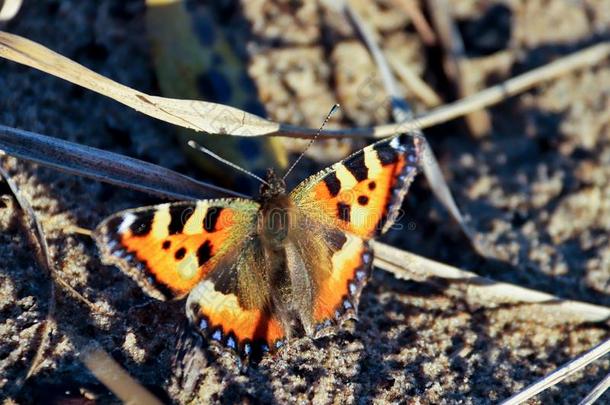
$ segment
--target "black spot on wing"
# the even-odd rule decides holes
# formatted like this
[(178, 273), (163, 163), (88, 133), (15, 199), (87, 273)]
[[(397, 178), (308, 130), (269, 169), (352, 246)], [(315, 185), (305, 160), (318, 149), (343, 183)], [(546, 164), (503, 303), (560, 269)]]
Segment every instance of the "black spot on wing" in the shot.
[(182, 233), (184, 226), (193, 213), (194, 211), (194, 207), (189, 205), (190, 206), (185, 206), (181, 205), (177, 206), (174, 205), (169, 207), (169, 212), (171, 220), (168, 226), (168, 232), (170, 236), (175, 234)]
[(396, 163), (398, 159), (398, 151), (391, 146), (388, 142), (385, 142), (375, 145), (373, 149), (377, 152), (377, 156), (382, 166), (385, 166)]
[(369, 198), (368, 197), (364, 195), (360, 195), (357, 200), (360, 205), (364, 206), (368, 204), (369, 200)]
[(351, 218), (351, 206), (340, 201), (337, 205), (337, 209), (339, 218), (345, 222), (350, 222)]
[(337, 196), (339, 194), (341, 187), (341, 183), (339, 179), (337, 177), (335, 172), (331, 172), (323, 178), (323, 179), (330, 194), (332, 198), (333, 197)]
[(368, 185), (369, 190), (373, 191), (373, 189), (374, 191), (376, 187), (376, 183), (375, 181), (371, 181)]
[(206, 240), (198, 249), (197, 251), (198, 265), (201, 266), (205, 264), (211, 257), (211, 252), (212, 248), (211, 244), (209, 240)]
[(131, 224), (130, 229), (134, 236), (141, 236), (139, 237), (145, 236), (149, 234), (152, 228), (152, 226), (154, 215), (146, 214), (135, 219), (133, 223)]
[(365, 158), (363, 149), (347, 160), (344, 164), (348, 170), (355, 178), (359, 182), (364, 180), (368, 178), (368, 168), (365, 163)]
[(167, 240), (165, 240), (162, 244), (162, 249), (166, 250), (170, 248), (171, 246), (171, 241)]
[(186, 253), (186, 249), (184, 247), (180, 247), (175, 253), (175, 259), (177, 260), (181, 260), (185, 257)]

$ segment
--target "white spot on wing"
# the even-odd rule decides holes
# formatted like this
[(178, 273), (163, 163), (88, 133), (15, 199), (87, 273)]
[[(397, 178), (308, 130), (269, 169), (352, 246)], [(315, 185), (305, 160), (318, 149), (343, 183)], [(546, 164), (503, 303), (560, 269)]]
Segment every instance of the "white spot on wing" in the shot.
[(133, 213), (128, 213), (123, 216), (123, 220), (119, 226), (117, 230), (117, 234), (121, 234), (125, 233), (133, 223), (135, 221), (136, 217)]

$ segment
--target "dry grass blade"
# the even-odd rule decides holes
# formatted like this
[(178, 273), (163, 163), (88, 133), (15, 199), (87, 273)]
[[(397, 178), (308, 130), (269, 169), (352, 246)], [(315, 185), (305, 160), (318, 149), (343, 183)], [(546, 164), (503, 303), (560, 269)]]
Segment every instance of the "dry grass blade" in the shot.
[(542, 83), (569, 73), (570, 72), (590, 66), (594, 66), (610, 57), (610, 43), (601, 43), (581, 50), (540, 67), (483, 90), (473, 95), (443, 106), (403, 123), (405, 128), (401, 128), (401, 124), (393, 124), (374, 127), (376, 138), (382, 138), (401, 131), (414, 127), (428, 128), (463, 116), (473, 111), (491, 106), (534, 87)]
[(195, 199), (208, 198), (212, 195), (244, 197), (244, 195), (199, 181), (162, 167), (125, 156), (31, 132), (0, 125), (0, 149), (13, 156), (60, 170), (66, 172), (172, 199)]
[(86, 366), (99, 381), (100, 381), (124, 403), (131, 404), (152, 404), (150, 405), (163, 404), (159, 400), (133, 378), (116, 362), (102, 349), (90, 347), (82, 351), (81, 358)]
[(603, 378), (601, 382), (596, 385), (593, 389), (583, 400), (579, 402), (579, 405), (590, 405), (594, 403), (598, 399), (610, 388), (610, 373)]
[[(0, 56), (47, 72), (112, 98), (147, 114), (177, 125), (197, 129), (203, 129), (197, 121), (190, 121), (191, 114), (207, 123), (212, 132), (224, 130), (227, 135), (260, 136), (282, 136), (300, 138), (310, 138), (315, 136), (317, 129), (275, 123), (230, 107), (198, 101), (170, 99), (147, 95), (108, 79), (40, 45), (21, 37), (0, 31)], [(376, 127), (325, 130), (320, 133), (320, 137), (336, 138), (347, 137), (383, 138), (418, 127), (422, 129), (455, 119), (475, 111), (498, 103), (511, 96), (527, 90), (543, 82), (560, 76), (574, 70), (598, 64), (610, 55), (610, 44), (602, 43), (585, 49), (497, 85), (493, 86), (474, 95), (443, 106), (402, 123), (381, 125)], [(36, 50), (36, 55), (53, 57), (45, 62), (33, 58), (21, 49), (8, 47), (8, 43), (19, 44), (27, 50)], [(62, 72), (53, 64), (54, 62), (65, 68), (67, 72)], [(201, 113), (210, 113), (210, 116), (201, 117)], [(198, 109), (204, 105), (208, 110)], [(183, 114), (182, 108), (186, 108), (187, 112)], [(222, 115), (221, 120), (214, 119)]]
[(538, 317), (544, 312), (551, 312), (564, 322), (602, 322), (610, 319), (610, 308), (604, 307), (582, 302), (561, 299), (552, 295), (506, 283), (496, 281), (401, 250), (379, 242), (374, 242), (375, 256), (375, 265), (380, 268), (393, 274), (399, 279), (411, 279), (421, 281), (439, 279), (447, 280), (462, 292), (467, 300), (472, 303), (478, 305), (496, 306), (502, 304), (544, 304), (544, 310), (531, 315)]
[(23, 0), (4, 0), (0, 2), (0, 23), (3, 22), (9, 21), (16, 16), (22, 6)]
[(277, 130), (280, 125), (238, 109), (214, 103), (192, 100), (171, 99), (149, 95), (120, 84), (94, 72), (79, 64), (37, 43), (16, 35), (0, 31), (0, 56), (40, 70), (111, 98), (149, 116), (183, 127), (215, 134), (223, 134), (227, 133), (240, 136), (253, 136), (266, 134)]
[(581, 369), (597, 359), (605, 355), (610, 351), (610, 338), (589, 351), (544, 377), (517, 394), (502, 402), (501, 405), (516, 405), (524, 402), (541, 392), (557, 384), (567, 377)]

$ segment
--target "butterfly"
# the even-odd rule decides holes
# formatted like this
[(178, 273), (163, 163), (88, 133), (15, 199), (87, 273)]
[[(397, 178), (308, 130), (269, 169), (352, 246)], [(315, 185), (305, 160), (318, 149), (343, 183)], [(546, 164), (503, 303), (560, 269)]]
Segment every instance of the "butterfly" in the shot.
[(306, 335), (314, 338), (332, 333), (346, 320), (356, 318), (360, 294), (371, 272), (373, 257), (370, 240), (387, 231), (397, 219), (403, 199), (417, 172), (423, 144), (419, 137), (402, 134), (370, 145), (307, 179), (288, 194), (283, 180), (270, 169), (257, 199), (230, 198), (169, 203), (121, 211), (105, 219), (93, 233), (104, 264), (116, 266), (134, 280), (149, 296), (162, 300), (173, 300), (186, 298), (186, 314), (192, 326), (207, 340), (246, 359), (279, 349), (293, 338)]

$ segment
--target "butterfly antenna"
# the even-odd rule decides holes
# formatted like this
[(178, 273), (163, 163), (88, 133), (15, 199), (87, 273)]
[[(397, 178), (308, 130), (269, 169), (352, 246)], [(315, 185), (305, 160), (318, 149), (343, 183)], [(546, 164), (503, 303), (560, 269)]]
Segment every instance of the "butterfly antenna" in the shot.
[(285, 180), (287, 177), (296, 166), (302, 158), (307, 151), (312, 145), (316, 140), (336, 109), (337, 109), (341, 106), (338, 104), (334, 104), (324, 120), (322, 124), (315, 135), (310, 141), (306, 147), (287, 171), (281, 180)]
[(262, 183), (269, 186), (269, 183), (260, 177), (253, 173), (241, 167), (236, 164), (225, 159), (216, 154), (210, 150), (199, 144), (193, 140), (189, 140), (188, 143), (189, 146), (194, 149), (204, 153), (233, 168), (239, 171), (248, 175)]

